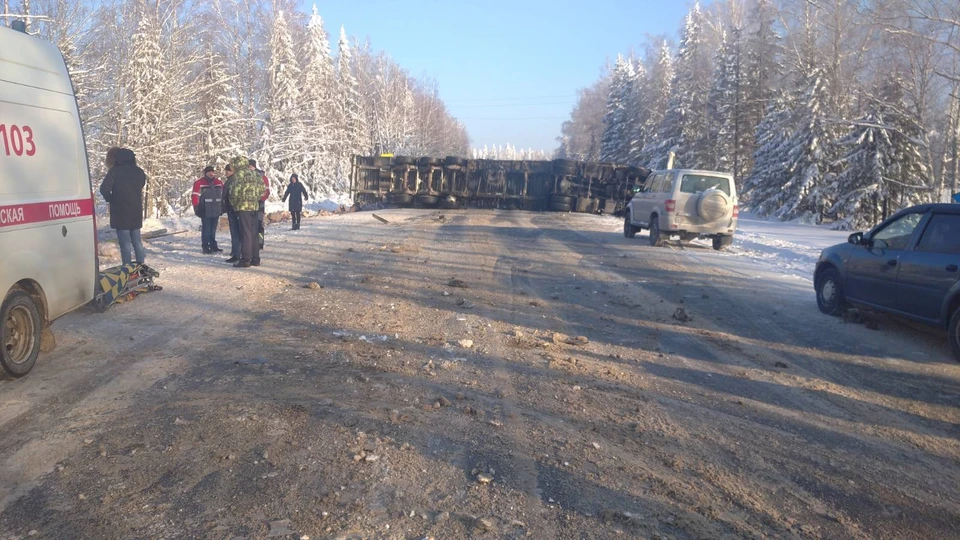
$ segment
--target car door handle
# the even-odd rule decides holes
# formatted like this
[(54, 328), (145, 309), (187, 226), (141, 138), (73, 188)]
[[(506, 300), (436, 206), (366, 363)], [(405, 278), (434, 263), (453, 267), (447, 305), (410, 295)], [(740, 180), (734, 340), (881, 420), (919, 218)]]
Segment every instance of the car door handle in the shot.
[(897, 264), (897, 260), (893, 259), (889, 260), (888, 259), (887, 265), (893, 267), (895, 267)]
[(955, 272), (958, 270), (958, 266), (954, 264), (953, 264), (946, 266), (946, 271), (951, 272)]

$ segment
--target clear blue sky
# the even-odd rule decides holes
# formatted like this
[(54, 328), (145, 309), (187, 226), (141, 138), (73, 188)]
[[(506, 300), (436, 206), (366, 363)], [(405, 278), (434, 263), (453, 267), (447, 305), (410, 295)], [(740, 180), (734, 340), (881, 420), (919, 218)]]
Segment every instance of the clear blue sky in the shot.
[[(385, 51), (414, 76), (428, 75), (437, 81), (441, 95), (454, 116), (466, 123), (473, 147), (510, 143), (518, 147), (554, 150), (562, 121), (569, 116), (578, 90), (595, 82), (604, 63), (632, 49), (639, 51), (646, 35), (666, 34), (674, 38), (693, 0), (394, 0), (325, 0), (315, 2), (335, 49), (339, 26), (344, 25), (349, 36), (370, 39), (373, 49)], [(303, 11), (309, 13), (314, 2), (302, 0)]]

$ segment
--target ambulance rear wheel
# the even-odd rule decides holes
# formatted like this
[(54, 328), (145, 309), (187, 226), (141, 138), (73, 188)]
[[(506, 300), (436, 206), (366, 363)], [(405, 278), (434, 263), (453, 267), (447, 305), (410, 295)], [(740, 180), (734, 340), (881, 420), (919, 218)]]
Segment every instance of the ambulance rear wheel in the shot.
[(42, 323), (39, 310), (33, 298), (26, 292), (17, 290), (8, 295), (0, 308), (0, 365), (6, 373), (13, 377), (23, 377), (34, 367), (41, 348)]

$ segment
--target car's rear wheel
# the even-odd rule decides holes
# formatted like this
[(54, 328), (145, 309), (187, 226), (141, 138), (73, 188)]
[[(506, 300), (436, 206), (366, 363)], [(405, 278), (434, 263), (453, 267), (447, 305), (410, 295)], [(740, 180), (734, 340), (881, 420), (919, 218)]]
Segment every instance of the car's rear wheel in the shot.
[(0, 309), (0, 367), (12, 377), (21, 377), (27, 374), (34, 366), (41, 348), (42, 323), (39, 309), (34, 300), (28, 293), (18, 290), (8, 295)]
[(834, 316), (840, 315), (844, 306), (844, 300), (842, 284), (840, 278), (839, 272), (833, 268), (827, 268), (821, 272), (817, 279), (816, 286), (817, 301), (818, 307), (823, 313)]
[(638, 231), (638, 227), (632, 225), (631, 220), (631, 215), (630, 211), (625, 212), (624, 227), (624, 236), (627, 238), (634, 238)]
[(650, 226), (649, 233), (650, 245), (656, 247), (660, 247), (664, 245), (664, 241), (659, 226), (659, 217), (654, 213), (650, 218)]

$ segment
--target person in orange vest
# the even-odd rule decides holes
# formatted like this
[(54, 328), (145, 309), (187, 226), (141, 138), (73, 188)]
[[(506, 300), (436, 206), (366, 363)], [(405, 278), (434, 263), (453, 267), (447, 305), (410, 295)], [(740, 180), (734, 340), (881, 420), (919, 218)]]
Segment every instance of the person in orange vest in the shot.
[(265, 211), (265, 201), (269, 198), (270, 190), (269, 180), (264, 171), (258, 168), (257, 167), (257, 163), (255, 159), (249, 159), (248, 165), (250, 169), (254, 171), (260, 175), (266, 189), (265, 194), (261, 197), (258, 215), (259, 224), (258, 226), (259, 248), (261, 251), (264, 247), (265, 233), (264, 223)]
[(218, 247), (216, 239), (216, 232), (223, 206), (223, 181), (216, 176), (214, 167), (208, 165), (203, 171), (203, 176), (194, 183), (192, 195), (192, 203), (195, 214), (201, 219), (201, 236), (202, 250), (205, 255), (224, 251)]

